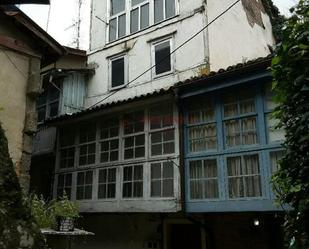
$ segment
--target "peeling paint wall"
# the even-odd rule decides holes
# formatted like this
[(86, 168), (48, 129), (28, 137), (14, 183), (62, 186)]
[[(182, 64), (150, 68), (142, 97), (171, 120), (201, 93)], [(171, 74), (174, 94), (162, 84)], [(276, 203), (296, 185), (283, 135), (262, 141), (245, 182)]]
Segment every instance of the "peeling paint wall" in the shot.
[[(0, 47), (0, 59), (1, 63), (0, 70), (0, 107), (4, 109), (0, 111), (0, 121), (8, 139), (9, 151), (22, 187), (26, 191), (28, 190), (30, 177), (29, 174), (31, 159), (33, 136), (36, 131), (36, 97), (39, 93), (40, 89), (40, 58), (30, 57), (2, 47)], [(0, 27), (0, 35), (11, 37), (29, 43), (29, 37), (23, 37), (20, 32), (13, 26), (1, 20)]]
[[(269, 46), (274, 46), (274, 36), (273, 38), (271, 23), (269, 17), (267, 16), (260, 0), (242, 0), (227, 13), (209, 27), (208, 31), (209, 41), (209, 47), (210, 67), (212, 71), (216, 71), (221, 68), (223, 68), (257, 58), (267, 56), (270, 52)], [(221, 1), (213, 0), (208, 0), (207, 11), (209, 21), (214, 19), (218, 15), (223, 12), (226, 8), (235, 2), (234, 0)]]

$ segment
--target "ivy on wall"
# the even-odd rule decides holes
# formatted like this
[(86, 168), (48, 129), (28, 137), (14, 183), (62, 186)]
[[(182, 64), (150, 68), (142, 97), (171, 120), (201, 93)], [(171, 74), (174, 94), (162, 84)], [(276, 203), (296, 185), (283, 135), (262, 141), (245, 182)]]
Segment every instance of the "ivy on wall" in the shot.
[(289, 212), (286, 215), (286, 219), (284, 224), (285, 236), (288, 248), (306, 249), (309, 248), (308, 236), (309, 226), (309, 65), (309, 0), (300, 0), (299, 4), (294, 9), (290, 18), (284, 22), (284, 27), (282, 33), (282, 42), (278, 45), (275, 56), (272, 63), (273, 82), (273, 86), (279, 106), (275, 109), (274, 116), (280, 119), (280, 126), (284, 128), (286, 132), (286, 139), (283, 145), (286, 152), (284, 158), (279, 162), (280, 168), (273, 178), (273, 183), (278, 195), (278, 200), (282, 205), (287, 204), (291, 207)]

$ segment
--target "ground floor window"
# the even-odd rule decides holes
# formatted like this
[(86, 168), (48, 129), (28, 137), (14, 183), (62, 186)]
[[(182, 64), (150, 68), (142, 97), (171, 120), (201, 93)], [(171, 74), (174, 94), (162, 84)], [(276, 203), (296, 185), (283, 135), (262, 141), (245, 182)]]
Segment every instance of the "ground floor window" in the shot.
[(77, 175), (76, 197), (77, 200), (87, 200), (92, 199), (92, 193), (93, 175), (93, 171), (87, 171), (83, 172), (78, 172)]
[(103, 169), (99, 171), (98, 191), (98, 198), (101, 199), (115, 198), (116, 192), (116, 168), (110, 168), (108, 169)]
[(143, 165), (137, 165), (133, 166), (123, 167), (123, 189), (122, 193), (124, 198), (138, 198), (143, 196)]

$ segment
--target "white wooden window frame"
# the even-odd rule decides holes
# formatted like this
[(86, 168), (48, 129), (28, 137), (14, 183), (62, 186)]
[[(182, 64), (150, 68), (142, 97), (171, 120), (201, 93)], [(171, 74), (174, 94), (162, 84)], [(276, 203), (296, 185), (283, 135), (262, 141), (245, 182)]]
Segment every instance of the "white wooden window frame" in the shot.
[[(98, 200), (112, 200), (117, 198), (117, 183), (119, 180), (119, 175), (118, 171), (116, 167), (110, 167), (106, 168), (102, 168), (98, 169), (98, 186), (97, 195), (96, 195)], [(115, 188), (114, 197), (108, 197), (109, 185), (112, 185), (110, 184), (114, 184)], [(105, 185), (106, 187), (105, 191), (106, 197), (99, 197), (99, 189), (101, 185)], [(106, 171), (106, 182), (100, 182), (100, 172), (102, 171)], [(110, 182), (109, 179), (109, 175), (111, 170), (115, 170), (115, 181)]]
[[(101, 138), (101, 133), (102, 129), (106, 129), (106, 128), (102, 127), (101, 123), (106, 121), (101, 121), (99, 127), (99, 142), (98, 140), (99, 146), (99, 162), (102, 164), (106, 164), (115, 162), (119, 162), (121, 159), (121, 138), (120, 140), (121, 135), (120, 132), (121, 128), (121, 124), (119, 118), (115, 118), (118, 120), (118, 126), (114, 125), (114, 126), (109, 125), (107, 128), (109, 130), (109, 137), (107, 138)], [(118, 136), (110, 137), (110, 129), (117, 127), (118, 127)], [(115, 160), (111, 161), (110, 158), (111, 152), (116, 152), (114, 151), (118, 151), (118, 156), (117, 160)], [(116, 149), (111, 150), (111, 146), (110, 145), (112, 141), (113, 141), (116, 140), (118, 141), (118, 148)], [(102, 144), (103, 142), (107, 142), (109, 147), (110, 148), (106, 151), (102, 151)], [(108, 161), (101, 161), (101, 157), (102, 153), (108, 153)]]
[[(108, 65), (108, 70), (109, 86), (109, 90), (115, 90), (120, 89), (124, 87), (128, 84), (129, 76), (129, 72), (128, 57), (126, 53), (122, 53), (109, 58)], [(112, 84), (112, 62), (118, 59), (122, 59), (120, 58), (124, 58), (124, 84), (123, 84), (119, 86), (113, 87)]]
[[(166, 17), (165, 4), (165, 0), (164, 0), (163, 7), (164, 8), (163, 13), (164, 18), (160, 21), (156, 23), (155, 24), (154, 5), (154, 0), (146, 0), (139, 4), (132, 6), (132, 1), (130, 0), (125, 0), (125, 10), (116, 14), (112, 15), (111, 12), (111, 0), (107, 0), (107, 11), (106, 15), (107, 17), (108, 23), (106, 31), (106, 41), (107, 43), (111, 43), (123, 38), (129, 35), (134, 34), (135, 34), (141, 31), (149, 28), (155, 25), (157, 25), (178, 15), (179, 13), (179, 0), (175, 0), (175, 12), (174, 16), (167, 18)], [(139, 20), (139, 30), (133, 33), (131, 33), (131, 10), (133, 10), (138, 6), (142, 6), (148, 3), (149, 3), (149, 26), (144, 29), (140, 29), (140, 17)], [(123, 15), (124, 13), (126, 16), (126, 32), (125, 36), (121, 37), (118, 37), (118, 30), (119, 16)], [(115, 18), (116, 18), (117, 27), (116, 28), (116, 39), (111, 41), (110, 38), (110, 24), (109, 26), (110, 21)], [(141, 12), (139, 10), (139, 17)]]
[(151, 70), (152, 72), (152, 77), (153, 79), (158, 78), (172, 74), (174, 72), (175, 58), (174, 54), (171, 54), (170, 57), (171, 70), (160, 74), (156, 74), (156, 70), (155, 53), (155, 47), (159, 45), (168, 41), (170, 46), (170, 54), (174, 49), (173, 40), (174, 40), (172, 36), (169, 36), (158, 40), (151, 43), (151, 58), (153, 69)]

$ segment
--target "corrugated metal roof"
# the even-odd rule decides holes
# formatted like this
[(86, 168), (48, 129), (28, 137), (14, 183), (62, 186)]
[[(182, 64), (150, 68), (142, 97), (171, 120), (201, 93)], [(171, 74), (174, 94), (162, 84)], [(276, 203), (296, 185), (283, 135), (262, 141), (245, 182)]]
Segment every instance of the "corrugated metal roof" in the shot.
[(210, 79), (215, 79), (222, 76), (227, 77), (231, 77), (233, 73), (237, 74), (243, 71), (250, 70), (256, 68), (260, 68), (265, 69), (270, 66), (271, 60), (273, 56), (269, 54), (267, 57), (263, 57), (243, 63), (239, 63), (235, 65), (229, 67), (225, 69), (221, 69), (216, 72), (211, 72), (207, 75), (202, 75), (198, 77), (194, 77), (186, 80), (185, 81), (181, 81), (172, 86), (166, 88), (162, 88), (149, 93), (144, 94), (130, 98), (106, 103), (89, 108), (73, 114), (68, 114), (59, 116), (55, 118), (50, 119), (46, 121), (49, 124), (62, 121), (69, 120), (102, 110), (111, 107), (139, 100), (153, 96), (171, 92), (176, 88), (180, 88), (186, 86), (192, 85), (198, 82), (206, 82)]

